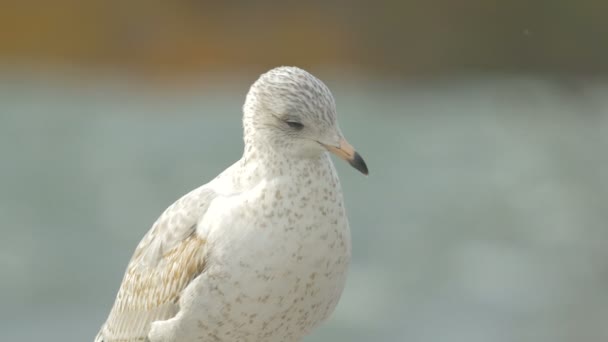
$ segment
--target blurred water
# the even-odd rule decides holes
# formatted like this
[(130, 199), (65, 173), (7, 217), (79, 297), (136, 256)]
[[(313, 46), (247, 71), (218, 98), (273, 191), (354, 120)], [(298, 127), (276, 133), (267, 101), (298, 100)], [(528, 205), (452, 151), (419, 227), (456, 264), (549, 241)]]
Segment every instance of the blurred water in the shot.
[[(606, 221), (608, 214), (608, 85), (599, 83), (564, 82), (521, 78), (487, 78), (429, 82), (419, 85), (386, 83), (375, 80), (330, 79), (328, 83), (336, 95), (342, 129), (370, 165), (370, 176), (366, 178), (342, 163), (338, 163), (353, 231), (354, 259), (346, 291), (332, 319), (306, 340), (315, 341), (596, 341), (608, 339), (608, 257)], [(215, 87), (205, 83), (189, 91), (151, 87), (112, 77), (83, 80), (9, 73), (0, 78), (0, 216), (2, 220), (0, 246), (0, 341), (91, 341), (110, 309), (124, 269), (137, 242), (166, 206), (190, 189), (206, 182), (241, 155), (240, 107), (251, 79), (242, 79)]]

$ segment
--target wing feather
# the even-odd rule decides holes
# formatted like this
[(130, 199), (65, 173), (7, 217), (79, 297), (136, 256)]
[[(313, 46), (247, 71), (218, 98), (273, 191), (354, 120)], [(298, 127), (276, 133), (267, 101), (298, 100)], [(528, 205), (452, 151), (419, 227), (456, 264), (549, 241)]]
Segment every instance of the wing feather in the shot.
[(205, 267), (204, 255), (206, 240), (198, 235), (196, 229), (197, 224), (205, 213), (210, 203), (217, 194), (204, 186), (185, 195), (165, 210), (139, 244), (128, 266), (113, 307), (107, 320), (100, 331), (95, 341), (114, 342), (145, 341), (152, 322), (159, 320), (166, 320), (175, 316), (180, 308), (178, 304), (181, 293), (192, 280), (204, 271)]

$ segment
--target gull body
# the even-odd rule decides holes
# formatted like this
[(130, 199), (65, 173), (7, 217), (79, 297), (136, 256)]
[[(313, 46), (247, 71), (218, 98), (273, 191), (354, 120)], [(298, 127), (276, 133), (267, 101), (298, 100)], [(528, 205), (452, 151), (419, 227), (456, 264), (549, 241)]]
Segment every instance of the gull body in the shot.
[(343, 137), (337, 123), (333, 96), (322, 82), (304, 70), (293, 67), (280, 67), (263, 74), (250, 89), (245, 103), (243, 120), (245, 148), (242, 158), (210, 182), (192, 191), (167, 208), (138, 245), (128, 266), (112, 310), (97, 336), (95, 342), (141, 341), (298, 342), (332, 313), (343, 290), (351, 254), (350, 230), (345, 211), (339, 179), (327, 151), (333, 152), (367, 174), (365, 163)]

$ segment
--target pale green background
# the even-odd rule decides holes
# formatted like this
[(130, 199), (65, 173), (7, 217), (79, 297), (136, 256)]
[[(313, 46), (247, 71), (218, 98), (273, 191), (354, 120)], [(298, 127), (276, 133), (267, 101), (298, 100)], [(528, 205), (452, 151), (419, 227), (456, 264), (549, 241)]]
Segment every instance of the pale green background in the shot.
[[(314, 73), (326, 80), (336, 96), (342, 130), (368, 162), (370, 177), (364, 177), (343, 163), (337, 162), (353, 232), (354, 256), (346, 291), (332, 319), (306, 341), (418, 341), (422, 342), (597, 341), (608, 340), (608, 86), (604, 83), (511, 76), (493, 76), (441, 79), (426, 82), (394, 83), (321, 70)], [(0, 75), (0, 341), (91, 341), (110, 309), (126, 265), (137, 242), (166, 206), (189, 190), (210, 179), (241, 156), (240, 106), (255, 74), (200, 76), (200, 83), (187, 90), (171, 88), (113, 74), (95, 75), (6, 71)]]

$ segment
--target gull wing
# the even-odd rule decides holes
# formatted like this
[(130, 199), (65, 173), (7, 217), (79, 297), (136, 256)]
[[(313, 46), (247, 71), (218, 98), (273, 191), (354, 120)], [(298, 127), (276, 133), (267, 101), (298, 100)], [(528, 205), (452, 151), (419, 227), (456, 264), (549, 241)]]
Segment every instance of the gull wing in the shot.
[(110, 342), (145, 341), (153, 321), (170, 319), (175, 316), (179, 309), (179, 299), (182, 292), (191, 281), (204, 271), (205, 267), (204, 253), (206, 241), (196, 233), (196, 225), (204, 215), (210, 203), (216, 196), (215, 192), (203, 186), (185, 195), (166, 209), (138, 245), (129, 263), (113, 307), (107, 320), (96, 337), (95, 342)]

